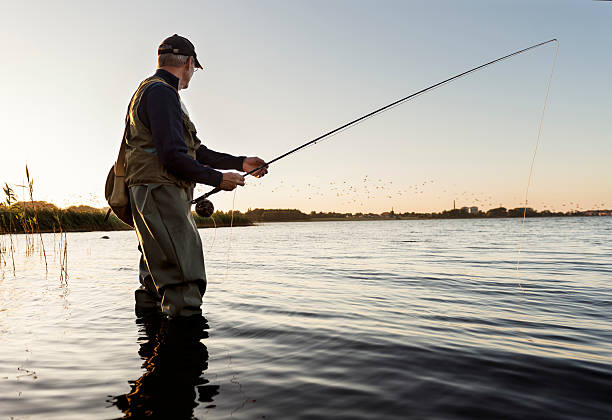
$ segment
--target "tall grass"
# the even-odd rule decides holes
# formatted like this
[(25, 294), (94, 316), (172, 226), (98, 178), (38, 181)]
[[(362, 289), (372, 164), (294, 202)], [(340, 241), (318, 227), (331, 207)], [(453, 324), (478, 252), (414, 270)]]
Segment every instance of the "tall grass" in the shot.
[[(40, 202), (34, 201), (34, 180), (30, 175), (29, 167), (25, 166), (27, 185), (17, 185), (24, 189), (24, 197), (23, 201), (17, 201), (13, 188), (8, 183), (4, 184), (3, 190), (5, 197), (4, 202), (0, 202), (0, 233), (1, 237), (0, 248), (0, 265), (3, 277), (9, 255), (12, 263), (13, 276), (17, 275), (14, 255), (16, 251), (13, 235), (19, 233), (23, 233), (25, 242), (25, 253), (26, 257), (34, 255), (38, 247), (41, 259), (45, 264), (45, 271), (48, 275), (48, 268), (47, 253), (42, 235), (42, 231), (60, 230), (60, 281), (65, 284), (68, 278), (67, 265), (67, 238), (66, 233), (62, 226), (62, 215), (57, 213), (58, 208), (54, 207), (39, 210)], [(5, 243), (5, 239), (8, 235), (8, 247)], [(43, 223), (40, 222), (42, 214)]]
[[(60, 275), (60, 281), (66, 284), (68, 280), (68, 249), (67, 232), (84, 231), (97, 231), (128, 230), (133, 229), (121, 221), (113, 214), (109, 219), (105, 221), (106, 209), (98, 209), (87, 206), (70, 207), (66, 209), (59, 209), (55, 205), (34, 199), (34, 180), (26, 164), (24, 185), (15, 185), (23, 189), (23, 201), (18, 201), (13, 187), (6, 182), (2, 189), (4, 193), (4, 200), (0, 202), (0, 268), (4, 277), (4, 270), (10, 263), (14, 277), (16, 273), (15, 257), (16, 249), (15, 234), (23, 234), (26, 256), (34, 255), (38, 251), (41, 258), (44, 262), (47, 275), (49, 268), (47, 251), (44, 243), (42, 233), (47, 232), (53, 232), (54, 260), (59, 257)], [(194, 213), (195, 222), (199, 228), (252, 225), (252, 221), (239, 211), (229, 212), (216, 211), (210, 218), (203, 218)]]
[(0, 272), (3, 279), (4, 277), (4, 270), (6, 266), (7, 261), (5, 255), (7, 254), (7, 250), (5, 242), (5, 237), (4, 232), (2, 227), (0, 227)]
[[(1, 229), (3, 233), (7, 233), (9, 237), (9, 246), (8, 253), (11, 257), (13, 274), (15, 277), (15, 263), (14, 258), (15, 248), (13, 239), (14, 227), (13, 218), (8, 216), (8, 221), (5, 225), (5, 215), (1, 213), (2, 225)], [(16, 200), (13, 189), (5, 182), (3, 189), (5, 196), (5, 205), (10, 208), (10, 207)]]
[(45, 263), (45, 268), (47, 274), (48, 272), (48, 266), (45, 246), (44, 243), (38, 222), (38, 218), (36, 212), (36, 205), (34, 199), (33, 187), (34, 183), (34, 179), (30, 177), (29, 170), (26, 163), (26, 173), (28, 192), (32, 209), (34, 216), (29, 219), (30, 228), (33, 235), (35, 229), (37, 233), (40, 241), (40, 250)]
[[(66, 285), (68, 281), (67, 258), (68, 254), (67, 252), (68, 246), (67, 237), (67, 233), (62, 229), (61, 221), (59, 217), (56, 218), (59, 231), (59, 254), (60, 276), (60, 282)], [(54, 248), (55, 246), (55, 233), (54, 235)]]

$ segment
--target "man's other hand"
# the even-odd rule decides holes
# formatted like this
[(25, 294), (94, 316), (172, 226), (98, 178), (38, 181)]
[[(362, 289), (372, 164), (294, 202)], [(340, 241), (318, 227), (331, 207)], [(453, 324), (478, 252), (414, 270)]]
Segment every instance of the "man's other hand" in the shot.
[[(258, 157), (246, 157), (243, 162), (243, 172), (249, 172), (266, 164), (264, 160)], [(252, 174), (253, 176), (258, 178), (264, 176), (268, 171), (268, 166), (265, 166)]]
[(222, 181), (219, 187), (223, 190), (230, 191), (235, 189), (238, 185), (243, 186), (244, 184), (244, 177), (238, 173), (232, 172), (224, 172), (223, 175)]

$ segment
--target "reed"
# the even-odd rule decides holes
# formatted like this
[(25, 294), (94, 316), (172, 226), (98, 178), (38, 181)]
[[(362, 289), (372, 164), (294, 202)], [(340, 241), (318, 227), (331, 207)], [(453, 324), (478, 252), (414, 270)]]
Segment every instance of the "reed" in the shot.
[(67, 264), (68, 258), (68, 249), (67, 232), (63, 229), (61, 219), (59, 214), (55, 214), (55, 220), (57, 224), (57, 231), (59, 234), (59, 240), (56, 246), (56, 235), (54, 227), (54, 254), (59, 256), (59, 261), (60, 271), (59, 275), (61, 283), (67, 285), (68, 281), (68, 268)]
[[(6, 228), (9, 238), (9, 247), (8, 252), (11, 258), (12, 266), (13, 276), (15, 276), (15, 263), (14, 256), (15, 248), (13, 239), (14, 227), (13, 222), (13, 218), (9, 216), (6, 226), (4, 220), (4, 215), (2, 215), (3, 227), (3, 231)], [(5, 204), (10, 210), (10, 206), (17, 200), (12, 189), (6, 182), (3, 189), (5, 196)]]
[(2, 221), (0, 224), (0, 274), (4, 279), (4, 270), (6, 266), (6, 260), (5, 256), (6, 252), (6, 246), (5, 242), (4, 227), (3, 219), (2, 217)]
[(60, 244), (59, 248), (60, 252), (59, 254), (60, 276), (60, 282), (67, 285), (68, 281), (68, 251), (67, 232), (60, 230)]
[[(13, 276), (16, 275), (15, 257), (16, 248), (13, 234), (22, 233), (25, 243), (25, 257), (32, 256), (38, 250), (41, 260), (44, 260), (46, 275), (49, 270), (46, 250), (42, 234), (40, 212), (45, 220), (55, 232), (57, 226), (60, 231), (60, 247), (59, 251), (60, 261), (60, 281), (63, 283), (67, 282), (68, 275), (67, 266), (67, 236), (62, 226), (62, 220), (55, 206), (49, 205), (39, 212), (39, 202), (34, 200), (34, 180), (30, 174), (28, 166), (26, 165), (26, 183), (17, 186), (23, 188), (23, 201), (17, 201), (13, 187), (5, 182), (3, 189), (5, 200), (0, 203), (0, 234), (2, 234), (0, 245), (0, 267), (6, 268), (9, 255), (12, 263)], [(8, 236), (8, 245), (4, 242)]]
[[(21, 230), (24, 234), (25, 246), (25, 255), (29, 256), (33, 254), (35, 250), (35, 248), (32, 218), (29, 214), (26, 214), (26, 210), (24, 205), (26, 201), (23, 201), (12, 204), (12, 212), (15, 214), (17, 223)], [(25, 188), (25, 185), (17, 185), (20, 187)]]
[(41, 255), (44, 259), (46, 273), (48, 274), (48, 266), (45, 246), (40, 228), (38, 221), (36, 205), (34, 199), (34, 179), (30, 177), (29, 169), (26, 163), (25, 171), (26, 169), (26, 174), (28, 191), (33, 213), (34, 213), (33, 218), (29, 219), (32, 233), (34, 233), (34, 227), (38, 235)]

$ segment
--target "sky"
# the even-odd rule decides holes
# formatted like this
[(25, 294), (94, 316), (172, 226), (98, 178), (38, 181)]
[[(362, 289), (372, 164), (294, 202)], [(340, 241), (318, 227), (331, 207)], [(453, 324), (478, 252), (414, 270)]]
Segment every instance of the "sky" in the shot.
[[(20, 1), (0, 0), (0, 35), (4, 46), (0, 71), (0, 184), (22, 185), (27, 164), (34, 179), (35, 198), (60, 205), (87, 204), (102, 207), (104, 182), (119, 149), (127, 103), (140, 81), (155, 72), (157, 45), (175, 32), (192, 40), (205, 70), (197, 72), (182, 97), (205, 145), (214, 150), (269, 160), (355, 118), (465, 70), (542, 41), (559, 38), (559, 51), (529, 193), (528, 206), (559, 211), (612, 208), (612, 56), (608, 42), (612, 37), (612, 2), (581, 0), (446, 1), (275, 1)], [(264, 179), (247, 178), (246, 187), (212, 196), (217, 209), (296, 208), (306, 211), (383, 212), (440, 211), (454, 206), (513, 207), (522, 206), (556, 45), (549, 44), (448, 84), (273, 164)], [(211, 187), (199, 186), (197, 192), (207, 192)]]

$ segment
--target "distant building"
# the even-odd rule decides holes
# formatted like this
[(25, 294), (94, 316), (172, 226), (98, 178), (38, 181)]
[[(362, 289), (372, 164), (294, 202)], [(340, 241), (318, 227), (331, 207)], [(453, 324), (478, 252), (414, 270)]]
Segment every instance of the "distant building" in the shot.
[(460, 211), (464, 213), (469, 213), (469, 208), (467, 207), (461, 207)]
[(583, 214), (587, 216), (610, 216), (612, 215), (612, 211), (610, 210), (587, 210), (589, 211), (585, 211)]
[(469, 208), (469, 213), (472, 214), (478, 214), (478, 208), (477, 206), (473, 206)]

